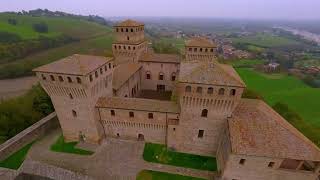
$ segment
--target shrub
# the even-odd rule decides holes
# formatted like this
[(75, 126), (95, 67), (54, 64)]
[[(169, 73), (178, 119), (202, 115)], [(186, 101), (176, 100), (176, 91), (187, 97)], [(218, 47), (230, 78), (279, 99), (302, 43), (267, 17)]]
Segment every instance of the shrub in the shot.
[(263, 100), (262, 94), (261, 96), (259, 93), (258, 93), (254, 91), (249, 89), (245, 89), (245, 90), (242, 95), (242, 98), (255, 99), (259, 99)]
[(37, 23), (33, 24), (33, 28), (36, 32), (43, 33), (47, 33), (48, 31), (48, 25), (46, 23), (42, 22), (41, 23)]

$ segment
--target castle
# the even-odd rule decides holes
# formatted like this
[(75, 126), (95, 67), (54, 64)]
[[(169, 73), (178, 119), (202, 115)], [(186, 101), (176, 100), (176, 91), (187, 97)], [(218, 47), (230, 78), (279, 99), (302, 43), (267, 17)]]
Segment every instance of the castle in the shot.
[(144, 34), (144, 24), (129, 19), (114, 26), (115, 41), (112, 46), (114, 58), (84, 55), (77, 54), (38, 68), (34, 69), (41, 84), (52, 100), (66, 141), (80, 141), (99, 144), (102, 140), (110, 138), (131, 139), (163, 144), (176, 151), (202, 155), (215, 156), (217, 160), (219, 172), (223, 180), (276, 180), (280, 179), (301, 180), (315, 180), (320, 175), (320, 152), (318, 148), (271, 108), (261, 100), (243, 99), (242, 94), (246, 87), (244, 83), (234, 69), (230, 66), (218, 63), (215, 58), (216, 54), (216, 44), (202, 37), (193, 37), (185, 43), (185, 57), (174, 55), (154, 53), (148, 44)]

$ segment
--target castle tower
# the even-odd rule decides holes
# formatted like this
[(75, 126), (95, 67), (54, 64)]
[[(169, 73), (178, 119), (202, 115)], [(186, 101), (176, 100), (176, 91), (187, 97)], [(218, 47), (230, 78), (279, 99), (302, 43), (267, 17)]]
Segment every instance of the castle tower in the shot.
[(194, 37), (192, 38), (186, 42), (185, 49), (186, 61), (209, 61), (213, 60), (216, 56), (216, 50), (217, 48), (215, 44), (211, 41), (210, 40), (203, 37)]
[(99, 143), (104, 136), (103, 126), (99, 120), (99, 113), (95, 113), (95, 104), (100, 96), (112, 96), (112, 85), (113, 59), (98, 56), (80, 55), (74, 55), (49, 64), (39, 67), (33, 70), (39, 79), (41, 85), (50, 96), (59, 120), (65, 140), (69, 142), (72, 141), (84, 141), (92, 143)]
[(145, 40), (144, 31), (144, 24), (131, 20), (126, 20), (114, 26), (115, 37), (116, 37), (112, 47), (113, 53), (116, 59), (116, 64), (120, 64), (130, 62), (137, 62), (141, 55), (147, 51), (147, 41)]

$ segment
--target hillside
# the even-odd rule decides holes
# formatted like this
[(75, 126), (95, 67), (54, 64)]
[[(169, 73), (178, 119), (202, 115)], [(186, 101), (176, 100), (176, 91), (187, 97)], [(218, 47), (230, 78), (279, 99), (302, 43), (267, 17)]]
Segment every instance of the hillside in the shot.
[[(8, 13), (0, 13), (0, 35), (15, 37), (11, 42), (0, 42), (0, 79), (12, 78), (30, 75), (32, 74), (31, 70), (36, 67), (59, 59), (63, 57), (77, 53), (84, 53), (96, 55), (105, 55), (111, 49), (112, 37), (112, 31), (110, 27), (78, 18), (68, 17), (46, 17), (44, 16), (38, 17), (27, 15), (23, 15)], [(48, 31), (44, 33), (38, 32), (33, 28), (34, 24), (40, 24), (40, 23), (47, 25)], [(8, 20), (14, 20), (17, 24), (10, 24)], [(1, 49), (3, 50), (1, 54)]]

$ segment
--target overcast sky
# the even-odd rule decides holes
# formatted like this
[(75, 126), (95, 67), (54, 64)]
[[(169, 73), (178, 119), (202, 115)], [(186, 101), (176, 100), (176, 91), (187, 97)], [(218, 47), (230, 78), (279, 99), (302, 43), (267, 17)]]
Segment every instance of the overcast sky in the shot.
[(111, 0), (113, 1), (107, 0), (0, 0), (0, 11), (14, 11), (29, 10), (39, 8), (46, 8), (50, 10), (56, 10), (85, 15), (90, 14), (95, 14), (103, 16), (167, 16), (190, 17), (242, 18), (261, 19), (320, 19), (320, 0)]

